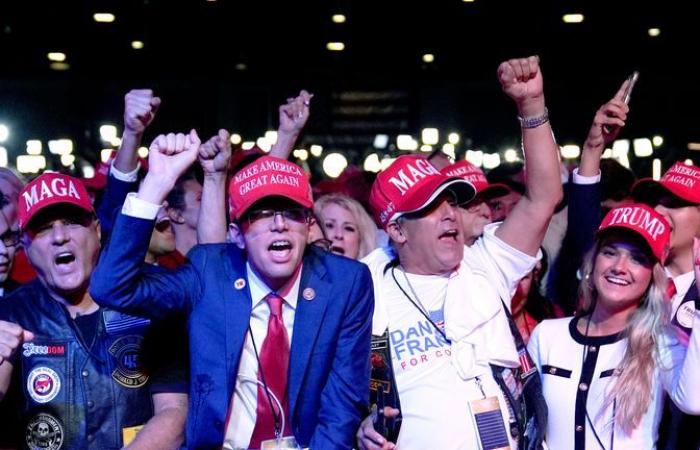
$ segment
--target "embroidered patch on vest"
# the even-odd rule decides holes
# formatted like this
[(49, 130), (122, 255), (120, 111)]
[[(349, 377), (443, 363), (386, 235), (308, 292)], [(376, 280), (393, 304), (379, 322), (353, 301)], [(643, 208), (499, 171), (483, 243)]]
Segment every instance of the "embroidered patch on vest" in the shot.
[(113, 379), (123, 386), (129, 388), (138, 388), (142, 386), (147, 382), (149, 377), (142, 372), (140, 356), (143, 337), (136, 335), (130, 335), (118, 338), (109, 348), (109, 352), (116, 360), (116, 366), (112, 373)]
[(34, 355), (64, 357), (66, 354), (66, 350), (65, 345), (37, 345), (33, 343), (23, 343), (23, 356), (30, 357)]
[(61, 380), (57, 372), (47, 367), (36, 367), (28, 374), (26, 387), (29, 395), (36, 403), (48, 403), (56, 397), (60, 391), (61, 387)]
[(44, 413), (40, 413), (30, 419), (27, 425), (25, 436), (26, 443), (29, 449), (34, 450), (60, 450), (63, 446), (64, 432), (63, 427), (59, 421), (51, 415)]

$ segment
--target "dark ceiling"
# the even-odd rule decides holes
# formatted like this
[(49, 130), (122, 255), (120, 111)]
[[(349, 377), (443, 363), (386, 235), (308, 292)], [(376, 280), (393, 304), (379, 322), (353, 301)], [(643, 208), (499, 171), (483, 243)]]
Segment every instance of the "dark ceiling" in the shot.
[[(163, 99), (163, 107), (149, 134), (197, 126), (206, 135), (222, 125), (250, 140), (277, 126), (276, 105), (302, 87), (316, 92), (304, 144), (320, 143), (341, 150), (358, 159), (370, 148), (375, 133), (419, 135), (421, 127), (437, 126), (443, 139), (450, 130), (464, 135), (460, 149), (479, 148), (493, 152), (517, 145), (518, 129), (514, 107), (501, 92), (494, 74), (500, 60), (538, 53), (542, 64), (551, 119), (560, 143), (582, 143), (596, 108), (615, 93), (618, 86), (633, 69), (641, 72), (625, 137), (665, 136), (665, 144), (654, 155), (666, 159), (693, 157), (686, 144), (699, 139), (700, 99), (697, 16), (689, 3), (622, 1), (498, 1), (494, 0), (370, 1), (175, 1), (157, 0), (69, 1), (3, 0), (0, 4), (0, 120), (11, 127), (11, 138), (4, 144), (13, 156), (24, 152), (24, 139), (73, 138), (84, 158), (95, 160), (100, 144), (96, 132), (101, 123), (120, 123), (124, 92), (133, 87), (152, 87)], [(66, 52), (69, 70), (50, 70), (47, 52)], [(112, 24), (97, 23), (92, 19), (95, 12), (111, 12), (117, 17)], [(584, 22), (570, 25), (561, 21), (564, 13), (582, 13)], [(342, 52), (327, 51), (326, 42), (343, 41), (346, 47)], [(348, 21), (338, 25), (330, 20), (334, 13), (344, 13)], [(424, 52), (436, 55), (433, 64), (422, 63)], [(131, 49), (132, 40), (144, 41), (144, 49)], [(659, 37), (649, 37), (648, 28), (660, 28)]]

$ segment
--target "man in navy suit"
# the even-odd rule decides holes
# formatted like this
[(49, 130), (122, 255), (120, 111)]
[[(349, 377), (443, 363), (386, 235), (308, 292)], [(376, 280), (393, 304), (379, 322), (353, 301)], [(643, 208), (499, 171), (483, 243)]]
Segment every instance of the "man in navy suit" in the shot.
[(293, 436), (300, 446), (316, 449), (352, 448), (354, 432), (366, 411), (373, 293), (368, 269), (360, 263), (306, 246), (310, 223), (311, 191), (306, 174), (296, 164), (266, 155), (239, 171), (231, 181), (229, 191), (235, 243), (199, 245), (188, 254), (189, 262), (176, 272), (150, 275), (141, 269), (156, 214), (179, 175), (193, 163), (201, 147), (196, 132), (158, 137), (150, 147), (149, 171), (137, 194), (130, 194), (115, 224), (111, 241), (104, 250), (91, 284), (92, 297), (101, 304), (157, 318), (175, 309), (189, 314), (191, 366), (191, 391), (187, 429), (188, 448), (259, 448), (266, 440)]

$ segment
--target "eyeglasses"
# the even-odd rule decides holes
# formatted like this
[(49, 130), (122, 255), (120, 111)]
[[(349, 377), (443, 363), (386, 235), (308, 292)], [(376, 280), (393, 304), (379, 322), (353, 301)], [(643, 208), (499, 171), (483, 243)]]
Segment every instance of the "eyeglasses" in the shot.
[(310, 214), (309, 210), (304, 208), (289, 208), (279, 211), (272, 209), (265, 209), (249, 211), (246, 215), (246, 220), (251, 224), (264, 220), (274, 220), (274, 217), (279, 214), (286, 220), (287, 220), (299, 223), (305, 223), (308, 221)]
[(332, 247), (332, 241), (324, 238), (320, 238), (316, 240), (311, 242), (311, 245), (316, 246), (326, 251), (330, 251)]
[(20, 241), (20, 235), (19, 231), (9, 230), (0, 235), (0, 239), (6, 247), (13, 247), (18, 245)]

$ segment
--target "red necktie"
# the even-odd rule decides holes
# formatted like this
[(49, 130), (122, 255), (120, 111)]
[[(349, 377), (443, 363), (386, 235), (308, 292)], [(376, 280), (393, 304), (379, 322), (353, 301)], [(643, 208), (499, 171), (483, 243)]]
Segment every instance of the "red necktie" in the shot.
[(677, 291), (675, 284), (672, 277), (668, 277), (667, 290), (667, 297), (666, 301), (671, 302), (674, 296), (676, 295)]
[[(282, 314), (282, 307), (283, 299), (274, 293), (270, 293), (265, 299), (269, 305), (270, 313), (266, 338), (262, 345), (259, 357), (258, 380), (265, 384), (283, 406), (286, 425), (282, 435), (291, 435), (291, 419), (288, 414), (287, 383), (289, 360), (289, 341)], [(275, 413), (279, 418), (281, 427), (281, 413), (275, 400), (267, 395), (262, 386), (258, 385), (257, 399), (256, 422), (252, 435), (249, 448), (259, 449), (261, 441), (275, 438)]]

